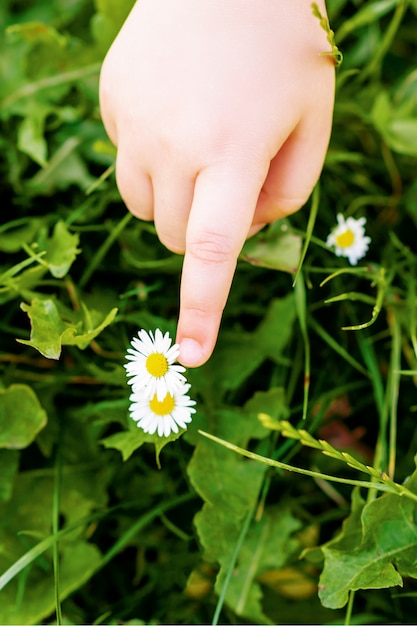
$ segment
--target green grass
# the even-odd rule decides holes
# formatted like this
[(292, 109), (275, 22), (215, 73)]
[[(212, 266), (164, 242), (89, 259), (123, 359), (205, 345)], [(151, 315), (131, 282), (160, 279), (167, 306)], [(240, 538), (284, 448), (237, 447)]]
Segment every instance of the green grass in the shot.
[[(129, 393), (123, 363), (129, 341), (139, 328), (175, 332), (181, 260), (159, 244), (152, 226), (130, 217), (119, 197), (113, 174), (115, 154), (101, 124), (97, 97), (98, 73), (104, 54), (131, 5), (130, 0), (31, 1), (4, 2), (0, 10), (0, 69), (2, 218), (0, 226), (0, 547), (0, 623), (126, 624), (349, 623), (412, 623), (417, 610), (417, 476), (416, 472), (417, 282), (416, 228), (417, 224), (417, 83), (416, 56), (417, 2), (409, 0), (329, 0), (330, 23), (344, 60), (338, 69), (333, 134), (323, 173), (313, 196), (303, 210), (249, 242), (242, 253), (215, 352), (207, 365), (187, 373), (198, 410), (185, 434), (163, 440), (143, 434), (128, 417)], [(367, 218), (366, 233), (373, 239), (367, 256), (354, 268), (324, 245), (338, 214)]]

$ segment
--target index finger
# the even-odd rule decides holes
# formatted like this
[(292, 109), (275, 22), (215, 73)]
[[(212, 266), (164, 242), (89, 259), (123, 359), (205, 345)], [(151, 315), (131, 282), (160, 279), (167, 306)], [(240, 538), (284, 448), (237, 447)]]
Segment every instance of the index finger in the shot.
[(193, 201), (187, 228), (186, 249), (182, 274), (180, 298), (180, 311), (177, 334), (177, 341), (180, 345), (180, 362), (189, 367), (195, 367), (205, 362), (212, 353), (217, 338), (222, 314), (229, 293), (239, 254), (250, 229), (258, 197), (266, 174), (249, 166), (238, 168), (217, 164), (202, 171), (196, 181)]

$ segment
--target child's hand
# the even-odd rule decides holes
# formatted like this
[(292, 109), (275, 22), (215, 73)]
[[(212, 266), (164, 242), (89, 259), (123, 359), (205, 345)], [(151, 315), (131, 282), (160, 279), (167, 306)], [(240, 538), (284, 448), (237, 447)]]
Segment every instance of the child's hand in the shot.
[(197, 366), (206, 361), (213, 350), (239, 253), (246, 238), (266, 224), (298, 210), (307, 200), (320, 174), (330, 135), (334, 92), (334, 66), (332, 58), (319, 53), (330, 50), (325, 33), (312, 13), (310, 0), (138, 0), (104, 61), (100, 84), (102, 116), (109, 136), (118, 147), (116, 175), (120, 192), (129, 210), (141, 219), (154, 220), (160, 240), (170, 250), (185, 254), (181, 287), (181, 299), (177, 338), (180, 345), (180, 361), (187, 366)]

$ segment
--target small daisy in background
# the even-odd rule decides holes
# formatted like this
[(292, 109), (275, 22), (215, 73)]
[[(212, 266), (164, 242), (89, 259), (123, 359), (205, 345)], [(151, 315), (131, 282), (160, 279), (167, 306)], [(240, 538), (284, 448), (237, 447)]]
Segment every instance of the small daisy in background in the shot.
[(164, 334), (157, 328), (155, 334), (139, 329), (138, 336), (133, 338), (126, 356), (128, 363), (124, 365), (128, 378), (128, 383), (132, 388), (130, 412), (130, 416), (145, 433), (162, 437), (178, 434), (180, 429), (185, 429), (192, 418), (192, 414), (196, 412), (193, 406), (197, 403), (189, 397), (188, 392), (190, 388), (183, 373), (185, 368), (174, 363), (179, 355), (179, 348), (178, 344), (171, 345), (172, 341), (168, 332)]
[(180, 428), (186, 428), (188, 423), (192, 420), (192, 414), (196, 412), (194, 406), (196, 403), (187, 394), (190, 384), (184, 384), (181, 388), (172, 393), (167, 393), (165, 397), (162, 401), (158, 400), (156, 394), (151, 398), (144, 397), (140, 390), (133, 388), (133, 392), (130, 398), (131, 404), (130, 409), (131, 417), (144, 432), (151, 434), (157, 433), (160, 437), (164, 436), (167, 437), (172, 433), (178, 433)]
[(175, 344), (171, 346), (172, 342), (167, 331), (164, 336), (160, 330), (156, 329), (154, 336), (150, 330), (149, 334), (144, 330), (138, 331), (138, 337), (134, 337), (131, 342), (132, 347), (128, 348), (126, 357), (129, 362), (124, 366), (130, 379), (128, 383), (138, 390), (142, 388), (144, 395), (149, 398), (156, 396), (159, 401), (163, 401), (168, 393), (172, 394), (186, 382), (186, 378), (181, 374), (186, 370), (181, 365), (173, 365), (179, 355), (179, 345)]
[(365, 235), (365, 230), (366, 218), (363, 217), (356, 219), (352, 217), (344, 218), (342, 214), (337, 214), (337, 225), (328, 236), (326, 243), (327, 247), (335, 247), (334, 252), (336, 256), (342, 256), (348, 258), (351, 265), (356, 265), (359, 259), (363, 258), (367, 253), (371, 238)]

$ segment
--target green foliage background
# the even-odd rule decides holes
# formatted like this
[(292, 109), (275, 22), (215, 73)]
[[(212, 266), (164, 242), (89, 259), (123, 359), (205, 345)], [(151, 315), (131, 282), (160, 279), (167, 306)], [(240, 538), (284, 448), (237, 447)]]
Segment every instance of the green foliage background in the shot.
[[(0, 144), (1, 210), (0, 233), (0, 624), (165, 623), (413, 623), (417, 609), (417, 512), (416, 437), (417, 325), (416, 304), (417, 146), (417, 2), (413, 0), (328, 0), (330, 21), (345, 61), (339, 66), (333, 136), (321, 180), (308, 207), (249, 241), (243, 250), (215, 354), (205, 366), (188, 373), (199, 411), (183, 437), (157, 441), (136, 428), (128, 416), (128, 390), (123, 366), (125, 351), (138, 328), (175, 331), (181, 259), (160, 246), (152, 225), (131, 218), (120, 200), (112, 173), (115, 154), (100, 121), (97, 92), (100, 63), (130, 8), (132, 0), (5, 0), (0, 7)], [(372, 243), (368, 256), (353, 269), (327, 249), (324, 243), (337, 214), (365, 216)], [(304, 252), (302, 268), (293, 286), (294, 274)]]

